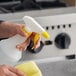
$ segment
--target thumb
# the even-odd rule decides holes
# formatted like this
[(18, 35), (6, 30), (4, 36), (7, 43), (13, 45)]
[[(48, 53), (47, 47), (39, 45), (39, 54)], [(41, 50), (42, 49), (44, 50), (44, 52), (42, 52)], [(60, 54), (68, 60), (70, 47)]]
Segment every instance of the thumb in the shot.
[(27, 35), (25, 31), (23, 30), (25, 26), (23, 24), (20, 29), (19, 34), (24, 37), (28, 36)]

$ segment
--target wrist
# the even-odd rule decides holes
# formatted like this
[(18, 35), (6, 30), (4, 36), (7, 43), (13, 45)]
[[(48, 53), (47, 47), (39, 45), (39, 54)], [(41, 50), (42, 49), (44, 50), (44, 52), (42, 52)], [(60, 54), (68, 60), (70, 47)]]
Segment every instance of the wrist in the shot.
[(0, 21), (0, 29), (4, 30), (8, 29), (9, 25), (9, 22), (1, 20)]
[(0, 19), (0, 38), (8, 38), (9, 36), (9, 32), (8, 28), (9, 26), (7, 21), (1, 21)]
[(0, 29), (2, 27), (2, 23), (6, 21), (0, 20)]

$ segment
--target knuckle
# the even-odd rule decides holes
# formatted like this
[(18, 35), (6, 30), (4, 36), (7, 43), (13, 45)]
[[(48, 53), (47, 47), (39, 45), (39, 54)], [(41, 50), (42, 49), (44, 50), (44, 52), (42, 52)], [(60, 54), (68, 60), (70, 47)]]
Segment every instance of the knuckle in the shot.
[(7, 65), (2, 65), (1, 69), (2, 69), (3, 72), (6, 72), (7, 68)]

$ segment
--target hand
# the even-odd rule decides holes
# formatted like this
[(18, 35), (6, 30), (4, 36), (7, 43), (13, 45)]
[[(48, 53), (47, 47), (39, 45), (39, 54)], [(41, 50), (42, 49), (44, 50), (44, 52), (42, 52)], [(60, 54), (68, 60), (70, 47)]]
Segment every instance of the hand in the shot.
[(24, 73), (17, 69), (13, 67), (6, 65), (0, 65), (0, 76), (27, 76), (25, 75), (24, 74)]
[[(17, 34), (19, 34), (24, 37), (28, 36), (27, 35), (23, 30), (23, 28), (26, 26), (23, 24), (18, 24), (5, 21), (6, 22), (2, 22), (0, 26), (0, 38), (8, 38), (13, 36)], [(32, 35), (28, 37), (27, 40), (23, 42), (23, 43), (16, 46), (19, 50), (23, 51), (26, 50), (26, 49), (29, 44), (31, 39), (34, 39), (35, 35)], [(34, 46), (34, 48), (38, 48), (40, 46), (40, 42), (41, 38), (39, 38), (39, 39)], [(35, 34), (36, 34), (36, 33), (35, 32)]]
[[(16, 48), (17, 48), (21, 51), (25, 51), (26, 50), (28, 45), (29, 45), (31, 39), (32, 40), (34, 41), (34, 37), (37, 36), (35, 35), (39, 33), (33, 32), (32, 33), (23, 43), (17, 45)], [(40, 42), (41, 38), (39, 34), (39, 37), (36, 38), (38, 38), (36, 42), (35, 44), (34, 42), (34, 47), (33, 45), (34, 49), (35, 49), (39, 47), (40, 46)]]
[(19, 35), (26, 37), (26, 34), (23, 30), (23, 29), (25, 26), (26, 25), (22, 24), (13, 23), (5, 21), (6, 22), (2, 22), (0, 26), (0, 38), (8, 38), (13, 36), (17, 34), (21, 34)]

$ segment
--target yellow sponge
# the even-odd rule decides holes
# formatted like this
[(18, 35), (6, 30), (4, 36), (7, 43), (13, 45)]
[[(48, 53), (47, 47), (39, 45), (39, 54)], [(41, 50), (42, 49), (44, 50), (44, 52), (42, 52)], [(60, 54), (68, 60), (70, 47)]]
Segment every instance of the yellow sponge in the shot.
[(20, 70), (26, 74), (28, 76), (42, 76), (42, 74), (38, 67), (37, 66), (35, 62), (31, 61), (29, 62), (27, 62), (16, 66), (16, 68)]

